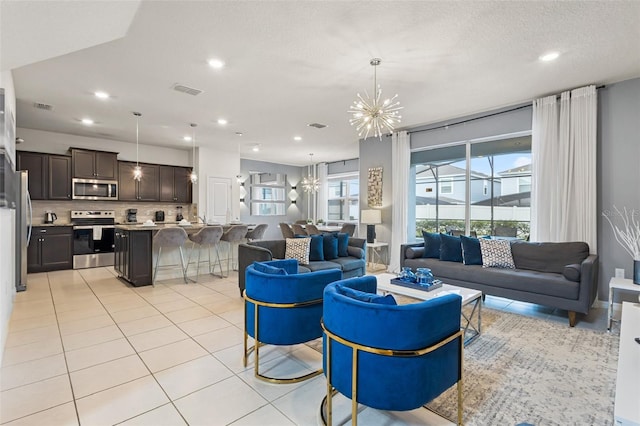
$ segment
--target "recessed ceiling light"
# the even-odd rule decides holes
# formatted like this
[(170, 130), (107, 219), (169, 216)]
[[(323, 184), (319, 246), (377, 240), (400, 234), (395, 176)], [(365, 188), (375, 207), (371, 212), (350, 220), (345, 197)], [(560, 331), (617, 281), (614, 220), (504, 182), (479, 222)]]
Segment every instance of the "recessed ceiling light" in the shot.
[(557, 52), (549, 52), (539, 57), (539, 60), (546, 62), (552, 61), (558, 58), (561, 55)]
[(97, 91), (93, 93), (97, 98), (102, 99), (107, 99), (111, 96), (107, 93), (102, 91)]
[(222, 60), (216, 59), (210, 59), (208, 62), (209, 66), (210, 66), (215, 69), (219, 69), (223, 68), (225, 64)]
[(189, 142), (192, 140), (192, 137), (190, 136), (185, 136), (184, 135), (183, 140)]
[(298, 136), (294, 136), (293, 140), (294, 139), (296, 141), (301, 141), (302, 139), (302, 137)]
[(81, 121), (82, 123), (86, 125), (90, 125), (94, 124), (94, 121), (91, 119), (87, 118), (83, 118)]
[(243, 136), (243, 133), (241, 132), (236, 132), (234, 133), (238, 136)]
[(261, 151), (260, 150), (260, 146), (259, 145), (255, 145), (254, 147), (253, 145), (252, 151), (257, 152)]
[(226, 119), (222, 118), (221, 118), (217, 120), (217, 123), (220, 125), (225, 125), (229, 122)]

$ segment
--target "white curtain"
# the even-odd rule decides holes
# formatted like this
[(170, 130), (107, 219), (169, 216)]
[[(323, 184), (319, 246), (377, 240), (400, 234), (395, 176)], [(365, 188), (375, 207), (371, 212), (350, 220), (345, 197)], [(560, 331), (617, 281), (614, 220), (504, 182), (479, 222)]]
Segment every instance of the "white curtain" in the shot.
[(597, 95), (594, 85), (562, 93), (558, 102), (555, 95), (533, 101), (532, 144), (532, 180), (531, 241), (583, 241), (588, 243), (592, 254), (597, 251), (596, 172), (596, 141)]
[(328, 220), (327, 199), (328, 193), (328, 167), (327, 163), (318, 163), (317, 168), (318, 178), (320, 182), (320, 187), (317, 194), (317, 215), (316, 220), (322, 219), (326, 223)]
[(388, 271), (394, 273), (400, 271), (400, 245), (407, 242), (408, 192), (410, 166), (410, 135), (405, 131), (392, 134), (392, 222), (391, 243), (389, 247), (389, 262)]

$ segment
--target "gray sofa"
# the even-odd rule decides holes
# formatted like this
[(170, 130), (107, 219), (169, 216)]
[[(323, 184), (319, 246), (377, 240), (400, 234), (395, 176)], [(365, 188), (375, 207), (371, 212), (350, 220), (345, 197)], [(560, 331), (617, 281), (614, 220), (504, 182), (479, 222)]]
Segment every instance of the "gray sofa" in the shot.
[(511, 250), (516, 269), (484, 268), (480, 265), (467, 265), (457, 262), (442, 261), (435, 258), (423, 258), (424, 243), (405, 244), (401, 246), (401, 265), (414, 269), (420, 267), (430, 268), (435, 277), (448, 284), (480, 290), (485, 294), (513, 299), (568, 310), (569, 325), (574, 327), (576, 312), (587, 314), (597, 295), (598, 265), (598, 256), (589, 254), (588, 244), (580, 242), (552, 243), (533, 243), (521, 241), (511, 241)]
[[(308, 265), (299, 265), (299, 273), (330, 269), (340, 269), (343, 273), (343, 278), (355, 277), (365, 275), (366, 271), (366, 239), (349, 237), (347, 251), (350, 256), (342, 257), (327, 261), (310, 261)], [(241, 297), (245, 288), (245, 269), (255, 261), (269, 261), (273, 259), (283, 259), (285, 255), (286, 245), (286, 240), (260, 240), (244, 244), (240, 244), (238, 248), (238, 283)]]

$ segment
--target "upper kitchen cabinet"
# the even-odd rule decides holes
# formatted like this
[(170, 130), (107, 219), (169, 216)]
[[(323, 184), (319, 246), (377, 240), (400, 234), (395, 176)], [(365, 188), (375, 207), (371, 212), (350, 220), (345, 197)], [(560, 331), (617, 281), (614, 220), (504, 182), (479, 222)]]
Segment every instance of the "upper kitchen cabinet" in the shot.
[(71, 157), (58, 155), (48, 155), (48, 198), (52, 200), (71, 200), (71, 175), (72, 169), (71, 162)]
[(118, 179), (119, 193), (119, 201), (160, 201), (159, 172), (160, 166), (152, 164), (140, 164), (142, 172), (142, 177), (140, 181), (134, 181), (133, 176), (136, 163), (130, 162), (125, 162), (121, 161), (119, 164), (119, 175)]
[(118, 170), (117, 153), (79, 149), (75, 148), (71, 148), (73, 167), (73, 177), (78, 178), (94, 179), (117, 180), (118, 176)]
[(28, 190), (32, 200), (43, 200), (47, 199), (47, 182), (48, 156), (47, 154), (20, 151), (17, 154), (17, 165), (18, 170), (27, 170), (29, 174), (28, 177)]
[(168, 202), (187, 203), (191, 203), (192, 198), (190, 176), (191, 168), (168, 166), (160, 166), (160, 201)]

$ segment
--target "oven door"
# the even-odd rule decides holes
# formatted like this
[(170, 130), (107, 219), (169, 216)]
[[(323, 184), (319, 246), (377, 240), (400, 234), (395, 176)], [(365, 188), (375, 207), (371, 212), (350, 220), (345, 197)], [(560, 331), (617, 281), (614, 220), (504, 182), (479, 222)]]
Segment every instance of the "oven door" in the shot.
[(115, 230), (113, 225), (86, 225), (84, 226), (74, 226), (73, 229), (74, 244), (73, 242), (74, 255), (81, 255), (101, 253), (114, 253), (114, 232)]

